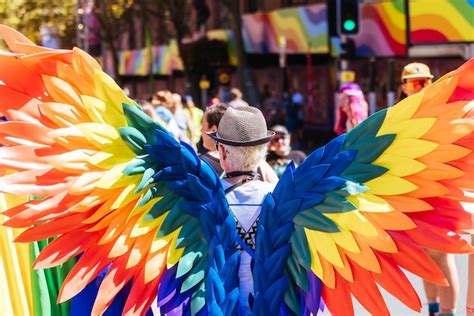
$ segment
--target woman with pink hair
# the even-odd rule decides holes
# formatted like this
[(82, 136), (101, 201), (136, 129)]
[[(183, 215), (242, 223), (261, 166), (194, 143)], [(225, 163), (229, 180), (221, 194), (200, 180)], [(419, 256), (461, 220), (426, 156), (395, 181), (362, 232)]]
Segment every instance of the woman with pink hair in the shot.
[(342, 86), (339, 91), (340, 95), (339, 103), (337, 107), (336, 117), (334, 131), (339, 135), (347, 132), (359, 124), (368, 117), (368, 105), (361, 89), (359, 85), (354, 83), (349, 83)]

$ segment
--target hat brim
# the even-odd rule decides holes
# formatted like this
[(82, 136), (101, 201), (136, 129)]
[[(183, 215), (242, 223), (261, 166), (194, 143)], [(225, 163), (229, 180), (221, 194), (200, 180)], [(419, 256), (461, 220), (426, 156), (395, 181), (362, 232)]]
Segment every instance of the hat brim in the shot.
[(272, 139), (276, 132), (272, 131), (267, 131), (267, 136), (262, 138), (250, 141), (245, 142), (241, 142), (220, 138), (217, 134), (217, 132), (208, 132), (207, 135), (218, 142), (227, 145), (239, 147), (246, 147), (259, 145), (267, 143)]
[(421, 78), (419, 79), (426, 78), (431, 79), (435, 76), (427, 74), (424, 75), (420, 74), (419, 74), (414, 74), (410, 75), (407, 75), (402, 77), (402, 80), (406, 79)]

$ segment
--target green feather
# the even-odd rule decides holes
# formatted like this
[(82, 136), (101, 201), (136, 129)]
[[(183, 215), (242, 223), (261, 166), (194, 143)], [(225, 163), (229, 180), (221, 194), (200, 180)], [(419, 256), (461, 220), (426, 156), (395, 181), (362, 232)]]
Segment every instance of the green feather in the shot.
[(370, 163), (376, 160), (386, 149), (392, 143), (396, 136), (395, 134), (388, 134), (372, 139), (368, 139), (357, 144), (352, 147), (351, 150), (357, 150), (357, 154), (353, 162)]
[(206, 303), (205, 298), (205, 284), (206, 283), (202, 282), (198, 290), (194, 293), (193, 294), (191, 300), (191, 315), (195, 315), (204, 307)]
[(145, 187), (154, 182), (153, 176), (156, 174), (155, 170), (151, 168), (148, 168), (143, 174), (140, 184), (138, 186), (135, 191), (137, 193), (143, 190)]
[(155, 137), (157, 128), (158, 130), (167, 131), (163, 127), (152, 119), (138, 107), (123, 103), (122, 106), (129, 126), (133, 127), (140, 131), (144, 136), (149, 144), (156, 144)]
[(348, 150), (352, 149), (353, 145), (357, 144), (361, 140), (369, 140), (375, 138), (386, 116), (387, 110), (385, 109), (371, 115), (371, 116), (353, 129), (345, 135), (343, 150)]
[(284, 297), (284, 301), (289, 308), (297, 315), (300, 315), (300, 298), (296, 291), (296, 286), (292, 279), (289, 276), (288, 279), (289, 280), (287, 289), (285, 292)]
[(306, 274), (306, 270), (298, 263), (297, 258), (296, 259), (293, 253), (288, 259), (287, 262), (286, 268), (287, 272), (292, 279), (298, 286), (298, 287), (302, 289), (306, 292), (308, 292), (309, 288), (308, 278), (307, 278)]
[(292, 250), (292, 254), (297, 258), (299, 263), (307, 270), (311, 269), (311, 256), (309, 247), (305, 233), (303, 227), (295, 225), (295, 229), (290, 239)]
[(138, 130), (132, 127), (122, 127), (118, 129), (121, 137), (127, 144), (131, 149), (134, 152), (139, 155), (143, 154), (145, 153), (144, 149), (144, 145), (148, 142), (147, 141), (144, 135)]
[(304, 211), (296, 215), (294, 219), (294, 223), (303, 227), (308, 228), (314, 230), (326, 232), (338, 232), (340, 231), (337, 225), (331, 220), (322, 214), (316, 209), (312, 208)]
[(335, 193), (330, 192), (326, 193), (326, 197), (324, 201), (318, 205), (313, 208), (318, 212), (323, 213), (340, 213), (352, 211), (356, 209), (356, 207), (343, 197)]
[(360, 183), (364, 183), (370, 180), (378, 177), (382, 175), (388, 171), (388, 169), (384, 167), (376, 165), (365, 163), (352, 162), (346, 169), (342, 174), (342, 178), (343, 177), (352, 181)]
[(184, 275), (189, 272), (192, 268), (197, 258), (201, 258), (203, 253), (199, 252), (191, 251), (185, 254), (180, 258), (177, 269), (176, 276), (178, 278)]

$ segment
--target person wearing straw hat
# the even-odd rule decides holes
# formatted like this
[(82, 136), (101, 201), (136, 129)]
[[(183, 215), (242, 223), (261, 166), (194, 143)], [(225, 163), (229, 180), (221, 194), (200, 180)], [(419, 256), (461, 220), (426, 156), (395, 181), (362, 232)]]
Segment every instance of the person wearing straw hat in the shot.
[(253, 291), (253, 278), (251, 270), (251, 262), (255, 245), (255, 238), (258, 220), (262, 204), (266, 195), (274, 190), (274, 184), (262, 181), (257, 172), (258, 165), (265, 160), (267, 145), (276, 132), (267, 130), (266, 122), (262, 113), (256, 107), (244, 106), (242, 107), (229, 107), (225, 112), (219, 124), (217, 131), (208, 133), (215, 143), (219, 153), (221, 166), (225, 173), (222, 179), (222, 183), (231, 212), (236, 220), (238, 235), (238, 248), (242, 250), (239, 272), (240, 288), (240, 306), (249, 308), (249, 298)]
[(399, 101), (420, 91), (424, 88), (432, 83), (433, 76), (431, 73), (430, 69), (426, 64), (417, 62), (413, 62), (406, 65), (404, 67), (401, 74), (401, 96), (399, 97)]

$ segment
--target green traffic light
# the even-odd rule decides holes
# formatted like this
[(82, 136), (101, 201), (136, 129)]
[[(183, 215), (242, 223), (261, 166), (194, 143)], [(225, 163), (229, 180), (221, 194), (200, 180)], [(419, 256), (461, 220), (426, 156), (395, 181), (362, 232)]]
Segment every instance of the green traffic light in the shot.
[(354, 20), (348, 19), (349, 20), (345, 20), (343, 24), (344, 30), (349, 31), (353, 31), (355, 29), (356, 25)]

